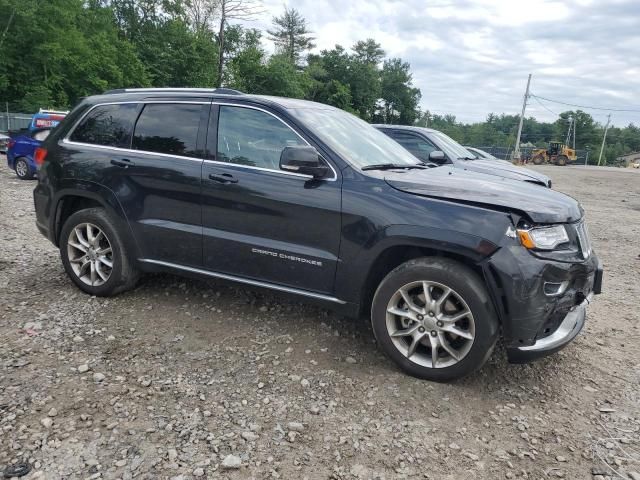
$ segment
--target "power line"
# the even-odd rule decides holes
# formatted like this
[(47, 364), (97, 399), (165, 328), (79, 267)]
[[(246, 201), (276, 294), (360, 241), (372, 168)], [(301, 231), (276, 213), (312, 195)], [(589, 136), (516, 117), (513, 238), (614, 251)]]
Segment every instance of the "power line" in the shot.
[(535, 98), (545, 100), (550, 102), (564, 105), (587, 109), (608, 111), (617, 112), (633, 112), (640, 113), (640, 109), (625, 109), (609, 108), (592, 106), (588, 106), (569, 103), (556, 100), (532, 94), (529, 95)]
[(551, 113), (556, 116), (560, 116), (558, 114), (554, 112), (543, 104), (539, 99), (538, 97), (532, 94), (531, 96), (536, 100), (538, 104)]

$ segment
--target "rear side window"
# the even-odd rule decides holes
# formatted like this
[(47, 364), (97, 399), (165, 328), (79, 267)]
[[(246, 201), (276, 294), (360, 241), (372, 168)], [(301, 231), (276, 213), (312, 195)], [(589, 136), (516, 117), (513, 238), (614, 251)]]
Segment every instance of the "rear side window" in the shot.
[(131, 141), (131, 134), (136, 116), (137, 104), (116, 104), (112, 105), (104, 105), (98, 106), (91, 110), (71, 134), (70, 139), (72, 141), (90, 144), (123, 148), (129, 148)]
[(200, 118), (203, 106), (199, 104), (146, 104), (136, 124), (133, 139), (133, 149), (182, 156), (201, 156), (197, 148), (197, 140)]

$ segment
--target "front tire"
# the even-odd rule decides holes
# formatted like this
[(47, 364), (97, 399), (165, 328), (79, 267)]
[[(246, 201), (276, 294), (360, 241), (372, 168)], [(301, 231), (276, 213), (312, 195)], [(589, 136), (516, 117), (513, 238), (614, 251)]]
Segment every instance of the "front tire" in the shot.
[(67, 273), (73, 282), (82, 290), (90, 295), (103, 296), (112, 296), (134, 287), (139, 277), (139, 272), (126, 250), (125, 245), (117, 228), (117, 222), (103, 208), (90, 208), (73, 213), (64, 223), (60, 237), (60, 250), (62, 262)]
[(23, 157), (19, 157), (15, 162), (14, 169), (18, 178), (22, 180), (28, 180), (33, 178), (34, 173), (27, 160)]
[(535, 156), (534, 156), (532, 160), (535, 165), (539, 165), (543, 164), (545, 160), (543, 155), (537, 155)]
[(564, 155), (560, 155), (557, 157), (556, 164), (559, 166), (565, 166), (568, 162), (568, 157)]
[(461, 378), (481, 367), (490, 356), (498, 336), (498, 324), (494, 308), (483, 284), (477, 274), (463, 264), (447, 259), (426, 257), (408, 261), (395, 269), (384, 278), (375, 294), (372, 307), (372, 326), (377, 342), (386, 354), (405, 372), (418, 378), (442, 382)]

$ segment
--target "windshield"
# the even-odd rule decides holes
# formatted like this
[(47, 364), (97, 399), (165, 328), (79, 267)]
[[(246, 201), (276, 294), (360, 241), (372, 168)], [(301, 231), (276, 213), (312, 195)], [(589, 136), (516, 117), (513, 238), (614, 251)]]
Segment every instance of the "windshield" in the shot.
[(295, 118), (299, 119), (304, 124), (336, 153), (351, 164), (361, 168), (369, 165), (392, 164), (401, 164), (414, 165), (422, 163), (402, 146), (364, 121), (349, 113), (336, 109), (321, 109), (301, 108), (289, 110)]
[(475, 160), (476, 156), (465, 148), (460, 144), (445, 134), (441, 132), (433, 132), (432, 134), (437, 145), (439, 147), (450, 157), (454, 159), (462, 159), (466, 158)]

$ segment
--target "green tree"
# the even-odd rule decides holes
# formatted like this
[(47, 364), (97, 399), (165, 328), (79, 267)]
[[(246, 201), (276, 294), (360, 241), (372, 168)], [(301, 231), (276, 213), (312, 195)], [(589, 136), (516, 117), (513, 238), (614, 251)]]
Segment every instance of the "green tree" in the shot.
[(398, 58), (394, 58), (389, 60), (385, 60), (381, 73), (381, 101), (375, 116), (376, 120), (385, 123), (397, 123), (410, 125), (414, 123), (419, 116), (418, 104), (421, 97), (421, 93), (419, 89), (412, 86), (412, 76), (410, 72), (410, 65)]
[(271, 56), (267, 63), (261, 89), (258, 93), (297, 98), (304, 98), (305, 92), (304, 84), (305, 86), (306, 79), (303, 72), (299, 72), (291, 62), (288, 56), (280, 54)]
[(302, 54), (306, 51), (315, 47), (311, 33), (308, 29), (305, 18), (294, 8), (285, 7), (284, 13), (278, 17), (273, 17), (272, 21), (274, 26), (274, 30), (267, 30), (270, 37), (274, 42), (280, 53), (286, 56), (294, 64), (299, 64)]
[(380, 73), (378, 69), (374, 64), (353, 59), (351, 59), (351, 64), (348, 71), (348, 83), (350, 87), (352, 100), (352, 106), (361, 118), (367, 121), (372, 121), (376, 110), (376, 102), (381, 94), (381, 88)]
[(225, 41), (225, 32), (231, 20), (248, 20), (252, 19), (262, 11), (258, 3), (254, 0), (220, 0), (218, 7), (219, 13), (218, 30), (216, 39), (218, 48), (217, 74), (215, 84), (216, 88), (222, 86), (224, 75), (225, 54), (226, 50)]
[(307, 78), (306, 91), (305, 98), (310, 100), (335, 106), (348, 111), (352, 111), (351, 104), (352, 100), (349, 86), (336, 79), (332, 79), (322, 65), (322, 62), (319, 56), (314, 56), (309, 58), (309, 63), (305, 71)]
[[(380, 96), (380, 72), (375, 62), (363, 57), (361, 53), (355, 52), (351, 55), (343, 46), (337, 45), (332, 49), (321, 51), (319, 55), (310, 55), (308, 60), (313, 78), (319, 79), (317, 72), (319, 67), (325, 74), (320, 80), (326, 84), (336, 81), (341, 85), (339, 97), (341, 103), (347, 98), (346, 94), (348, 89), (350, 100), (350, 109), (367, 121), (371, 121), (375, 112), (377, 100)], [(339, 86), (334, 82), (332, 87), (323, 87), (315, 89), (326, 92), (331, 88), (335, 89)], [(335, 95), (332, 101), (337, 101)], [(357, 43), (354, 48), (358, 47)]]
[(376, 65), (380, 63), (384, 59), (385, 53), (380, 44), (373, 39), (370, 38), (366, 40), (356, 42), (353, 48), (355, 59), (361, 62)]
[[(146, 86), (150, 82), (145, 70), (133, 47), (118, 35), (118, 31), (113, 22), (112, 10), (96, 2), (85, 2), (81, 0), (59, 0), (55, 2), (43, 2), (35, 0), (0, 0), (0, 11), (16, 11), (10, 24), (0, 25), (0, 32), (4, 26), (7, 32), (0, 55), (0, 97), (10, 100), (10, 108), (31, 111), (41, 107), (67, 108), (83, 96), (98, 93), (110, 88), (126, 86)], [(34, 39), (29, 47), (25, 49), (25, 39)]]
[(226, 36), (228, 40), (227, 45), (227, 54), (229, 57), (228, 67), (225, 73), (225, 84), (232, 88), (248, 93), (257, 93), (263, 90), (262, 83), (264, 79), (266, 66), (267, 56), (260, 43), (261, 35), (260, 31), (253, 29), (245, 29), (240, 26), (233, 26), (228, 29)]

